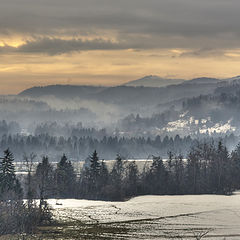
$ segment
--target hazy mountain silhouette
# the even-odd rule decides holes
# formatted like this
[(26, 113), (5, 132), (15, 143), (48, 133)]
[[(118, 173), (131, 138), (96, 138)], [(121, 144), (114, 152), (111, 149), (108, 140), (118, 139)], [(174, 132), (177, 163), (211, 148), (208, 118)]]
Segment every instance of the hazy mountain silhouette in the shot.
[(138, 87), (136, 86), (151, 87), (164, 87), (170, 85), (179, 84), (183, 82), (185, 80), (179, 79), (172, 79), (162, 78), (158, 76), (153, 75), (149, 75), (139, 79), (125, 83), (124, 86), (133, 86)]
[(222, 82), (222, 80), (214, 78), (211, 78), (203, 77), (201, 78), (195, 78), (191, 80), (185, 81), (184, 80), (183, 84), (213, 84)]
[(46, 86), (42, 86), (30, 88), (25, 90), (18, 95), (23, 96), (33, 97), (53, 96), (59, 98), (76, 98), (74, 97), (86, 98), (90, 97), (92, 95), (96, 94), (100, 91), (101, 91), (106, 88), (105, 87), (93, 86), (88, 86), (68, 85), (50, 85)]
[(77, 98), (89, 100), (94, 100), (106, 103), (121, 105), (133, 105), (150, 106), (157, 105), (167, 103), (173, 101), (179, 100), (185, 98), (189, 98), (203, 94), (209, 94), (213, 93), (216, 88), (223, 86), (227, 83), (219, 79), (209, 78), (198, 78), (193, 80), (185, 81), (179, 84), (170, 85), (163, 87), (123, 86), (109, 87), (87, 86), (58, 85), (53, 85), (42, 87), (35, 87), (28, 89), (24, 91), (19, 94), (21, 96), (36, 97), (53, 96), (60, 99), (66, 98), (70, 99)]

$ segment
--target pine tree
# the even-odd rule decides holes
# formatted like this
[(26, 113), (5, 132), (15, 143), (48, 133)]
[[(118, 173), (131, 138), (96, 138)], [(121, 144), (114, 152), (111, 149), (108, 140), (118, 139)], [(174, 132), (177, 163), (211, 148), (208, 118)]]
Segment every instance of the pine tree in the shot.
[(37, 183), (38, 183), (38, 189), (40, 201), (40, 210), (45, 204), (45, 199), (47, 199), (53, 192), (53, 187), (54, 180), (53, 173), (53, 169), (50, 163), (49, 162), (48, 157), (43, 157), (42, 162), (38, 164), (36, 171), (36, 175), (35, 175)]
[(75, 193), (74, 192), (76, 180), (76, 176), (74, 172), (73, 165), (72, 167), (71, 161), (68, 160), (65, 154), (64, 154), (61, 159), (59, 163), (57, 164), (57, 168), (55, 172), (56, 184), (58, 195), (58, 197), (63, 197), (61, 198), (70, 197), (74, 197)]
[(100, 170), (99, 183), (100, 197), (101, 199), (105, 199), (107, 194), (107, 188), (109, 180), (109, 172), (105, 162), (103, 160), (101, 161)]
[(235, 150), (232, 152), (231, 157), (231, 164), (232, 162), (231, 169), (231, 182), (235, 190), (236, 189), (240, 189), (240, 158), (240, 144), (238, 144)]
[(113, 166), (112, 170), (110, 174), (110, 180), (111, 190), (109, 191), (111, 196), (110, 198), (114, 200), (122, 200), (124, 197), (123, 180), (125, 172), (124, 162), (120, 156), (121, 155), (117, 155), (116, 159)]
[(106, 185), (108, 182), (109, 178), (109, 174), (108, 169), (105, 162), (103, 160), (101, 161), (100, 170), (100, 184), (102, 187), (106, 186)]
[(99, 175), (100, 171), (100, 164), (98, 155), (96, 151), (96, 149), (90, 157), (90, 168), (91, 174), (94, 180), (96, 180)]
[(99, 184), (100, 168), (100, 163), (98, 155), (96, 151), (96, 149), (90, 157), (90, 163), (89, 174), (90, 172), (89, 193), (91, 198), (96, 199), (98, 197), (100, 190)]
[(191, 194), (196, 194), (198, 193), (200, 189), (199, 184), (200, 186), (200, 168), (199, 153), (198, 149), (194, 148), (192, 148), (190, 152), (188, 157), (186, 169), (187, 187), (187, 192)]
[(0, 163), (0, 197), (3, 198), (19, 198), (22, 193), (22, 190), (18, 181), (16, 178), (15, 169), (13, 162), (14, 160), (13, 154), (11, 153), (9, 149), (8, 149), (4, 151), (4, 157), (3, 157), (1, 162)]
[(126, 193), (127, 196), (136, 196), (138, 192), (138, 188), (139, 174), (138, 168), (135, 161), (129, 163), (126, 170), (127, 170), (125, 183)]
[(171, 193), (176, 194), (183, 194), (185, 191), (185, 179), (184, 174), (185, 174), (184, 170), (183, 157), (180, 155), (175, 157), (174, 162), (173, 169), (174, 167), (173, 174), (173, 180), (175, 188), (173, 192)]
[(217, 181), (216, 192), (219, 193), (228, 193), (230, 190), (230, 179), (229, 174), (230, 176), (230, 170), (231, 164), (229, 160), (229, 155), (227, 150), (225, 146), (224, 147), (221, 141), (219, 141), (218, 146), (216, 160), (216, 175)]
[(166, 169), (164, 165), (161, 157), (157, 157), (153, 156), (153, 160), (152, 165), (150, 171), (150, 179), (149, 185), (150, 183), (152, 187), (153, 186), (152, 190), (154, 194), (166, 194), (168, 187), (168, 175)]
[(32, 152), (29, 156), (25, 154), (24, 156), (24, 160), (27, 172), (26, 183), (26, 198), (27, 196), (28, 209), (30, 209), (33, 205), (33, 200), (35, 191), (34, 187), (32, 174), (34, 166), (34, 160), (36, 157), (37, 156), (33, 153)]

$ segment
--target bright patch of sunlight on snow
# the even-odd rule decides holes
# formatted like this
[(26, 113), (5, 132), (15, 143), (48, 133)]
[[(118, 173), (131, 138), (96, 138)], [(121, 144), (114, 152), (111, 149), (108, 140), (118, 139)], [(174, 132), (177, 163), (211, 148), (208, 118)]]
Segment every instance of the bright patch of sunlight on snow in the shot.
[(218, 133), (226, 133), (230, 131), (232, 132), (236, 131), (236, 127), (231, 126), (231, 121), (230, 119), (227, 123), (223, 124), (218, 123), (216, 124), (212, 127), (208, 128), (205, 126), (206, 127), (199, 130), (199, 132), (204, 134), (208, 132), (209, 134)]

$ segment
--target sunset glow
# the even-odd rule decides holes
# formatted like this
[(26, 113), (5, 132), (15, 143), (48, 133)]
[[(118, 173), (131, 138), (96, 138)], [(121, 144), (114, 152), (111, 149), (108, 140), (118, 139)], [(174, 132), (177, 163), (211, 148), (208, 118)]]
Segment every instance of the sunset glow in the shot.
[[(135, 0), (118, 2), (113, 3), (107, 0), (86, 2), (72, 0), (66, 5), (64, 1), (51, 1), (50, 6), (44, 1), (35, 2), (28, 0), (13, 1), (10, 5), (6, 0), (1, 6), (0, 13), (0, 30), (0, 94), (8, 94), (17, 93), (25, 88), (37, 85), (60, 84), (117, 85), (151, 74), (166, 78), (180, 78), (189, 79), (203, 76), (223, 78), (239, 75), (240, 47), (238, 39), (239, 31), (238, 25), (239, 15), (236, 8), (240, 5), (238, 1), (233, 1), (227, 5), (222, 1), (214, 1), (194, 4), (188, 0), (179, 1), (173, 0), (168, 5), (163, 1), (150, 0), (147, 4), (141, 0), (135, 5)], [(230, 12), (229, 18), (223, 18)]]

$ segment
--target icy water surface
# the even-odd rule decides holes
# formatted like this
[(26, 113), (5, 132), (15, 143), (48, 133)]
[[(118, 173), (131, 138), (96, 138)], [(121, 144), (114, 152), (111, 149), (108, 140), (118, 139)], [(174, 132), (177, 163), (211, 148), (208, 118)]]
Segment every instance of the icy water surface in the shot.
[[(127, 229), (127, 232), (112, 235), (113, 239), (201, 239), (201, 235), (205, 235), (204, 239), (240, 239), (240, 194), (236, 193), (231, 196), (207, 195), (167, 196), (143, 196), (137, 197), (125, 202), (110, 202), (100, 201), (78, 200), (71, 199), (63, 200), (49, 200), (49, 202), (54, 209), (54, 214), (56, 218), (66, 221), (79, 220), (87, 224), (99, 224), (116, 227), (123, 227)], [(109, 232), (105, 235), (109, 237)]]

